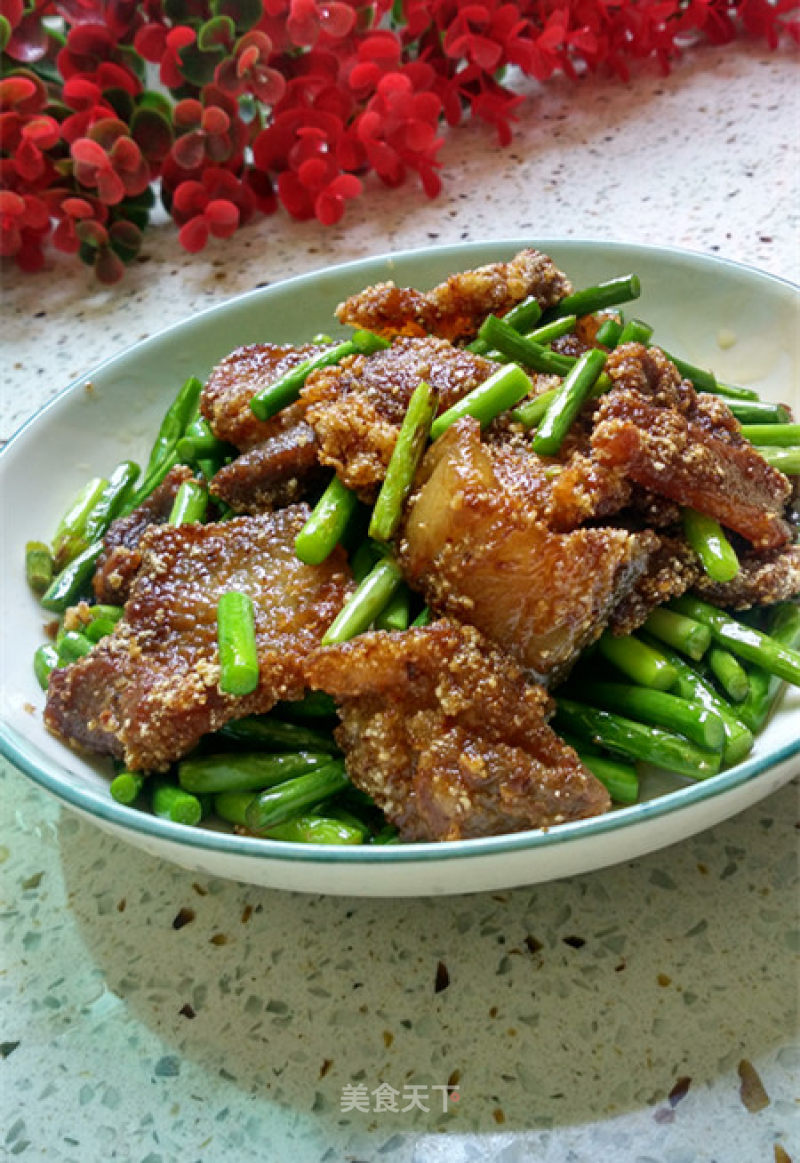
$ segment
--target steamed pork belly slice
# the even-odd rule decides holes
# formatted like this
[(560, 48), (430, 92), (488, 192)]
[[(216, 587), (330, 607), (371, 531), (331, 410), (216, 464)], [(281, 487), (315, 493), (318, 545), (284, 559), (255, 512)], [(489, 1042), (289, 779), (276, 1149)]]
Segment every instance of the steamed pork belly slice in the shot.
[[(232, 718), (268, 711), (278, 699), (298, 699), (304, 690), (303, 663), (343, 604), (352, 586), (343, 551), (337, 549), (322, 566), (304, 566), (294, 554), (294, 539), (310, 513), (306, 505), (298, 505), (277, 512), (208, 525), (161, 526), (149, 529), (141, 541), (142, 563), (123, 616), (114, 631), (78, 662), (53, 672), (48, 689), (45, 722), (49, 729), (67, 742), (119, 758), (136, 770), (163, 770), (194, 747), (202, 735), (220, 728)], [(220, 692), (216, 618), (218, 598), (229, 589), (247, 592), (254, 603), (260, 682), (256, 692), (240, 698)]]
[(316, 440), (313, 430), (303, 421), (298, 421), (263, 442), (249, 449), (219, 470), (210, 482), (209, 491), (237, 512), (260, 512), (287, 505), (301, 499), (320, 478), (323, 471), (318, 461)]
[(739, 610), (747, 609), (757, 605), (770, 605), (778, 602), (800, 598), (800, 545), (789, 545), (777, 550), (761, 553), (740, 554), (740, 571), (732, 581), (725, 583), (717, 583), (702, 573), (694, 583), (693, 590), (711, 603), (724, 608)]
[(194, 474), (188, 466), (178, 465), (171, 469), (159, 486), (131, 513), (112, 522), (103, 538), (104, 550), (98, 561), (93, 578), (93, 590), (97, 602), (113, 605), (122, 605), (128, 598), (131, 585), (142, 562), (138, 544), (148, 527), (165, 523), (168, 519), (179, 489), (182, 483), (193, 478)]
[(542, 688), (528, 685), (519, 667), (469, 626), (443, 619), (425, 628), (401, 633), (369, 632), (341, 646), (320, 649), (310, 656), (305, 670), (308, 684), (334, 695), (342, 722), (336, 733), (352, 782), (370, 794), (407, 841), (450, 840), (500, 834), (556, 824), (602, 813), (610, 807), (608, 793), (546, 723), (553, 706)]
[(335, 469), (342, 482), (368, 501), (374, 499), (376, 488), (383, 479), (411, 396), (422, 379), (439, 393), (439, 410), (444, 411), (488, 378), (498, 365), (482, 357), (454, 347), (444, 340), (433, 338), (403, 338), (395, 341), (391, 347), (370, 356), (354, 356), (333, 367), (319, 370), (310, 377), (302, 391), (302, 399), (307, 408), (306, 417), (316, 434), (321, 462)]
[(340, 322), (372, 331), (386, 337), (435, 335), (456, 343), (473, 338), (488, 314), (502, 315), (525, 298), (534, 295), (543, 310), (554, 305), (574, 289), (568, 279), (547, 256), (533, 249), (524, 249), (508, 262), (499, 262), (454, 275), (428, 292), (398, 287), (392, 282), (379, 283), (360, 292), (339, 305), (336, 312)]
[(269, 420), (261, 422), (249, 408), (252, 397), (301, 362), (325, 349), (317, 345), (283, 346), (266, 343), (237, 348), (215, 366), (201, 394), (201, 411), (216, 437), (245, 451), (302, 422), (304, 410), (302, 406), (291, 406)]
[(777, 548), (791, 540), (791, 528), (782, 516), (791, 488), (788, 478), (772, 467), (747, 443), (736, 443), (714, 435), (676, 410), (655, 406), (635, 390), (614, 389), (598, 408), (597, 423), (591, 439), (593, 455), (604, 466), (622, 471), (630, 479), (652, 491), (714, 517), (761, 549)]
[(633, 533), (617, 528), (582, 528), (565, 534), (550, 531), (538, 513), (505, 487), (495, 469), (490, 448), (481, 442), (476, 422), (462, 419), (431, 447), (421, 467), (421, 485), (409, 504), (398, 555), (410, 584), (421, 591), (434, 611), (471, 623), (510, 653), (532, 676), (556, 678), (563, 674), (580, 651), (600, 635), (616, 605), (624, 599), (646, 568), (649, 555), (659, 542), (651, 532)]

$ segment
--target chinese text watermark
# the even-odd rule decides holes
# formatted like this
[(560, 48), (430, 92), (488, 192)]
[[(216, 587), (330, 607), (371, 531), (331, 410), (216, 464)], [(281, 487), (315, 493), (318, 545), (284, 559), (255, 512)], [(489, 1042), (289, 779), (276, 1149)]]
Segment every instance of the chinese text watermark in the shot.
[(458, 1087), (453, 1085), (438, 1084), (434, 1085), (418, 1084), (406, 1084), (399, 1090), (385, 1081), (373, 1089), (369, 1089), (366, 1083), (345, 1084), (342, 1088), (340, 1104), (342, 1112), (352, 1111), (371, 1112), (391, 1111), (403, 1113), (416, 1109), (427, 1113), (440, 1102), (441, 1112), (447, 1112), (460, 1098)]

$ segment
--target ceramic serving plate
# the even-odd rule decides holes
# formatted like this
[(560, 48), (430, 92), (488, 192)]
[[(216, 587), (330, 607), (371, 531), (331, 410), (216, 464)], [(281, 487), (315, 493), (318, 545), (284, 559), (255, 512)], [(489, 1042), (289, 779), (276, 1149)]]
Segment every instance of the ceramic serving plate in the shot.
[[(4, 555), (0, 607), (5, 611), (0, 746), (10, 760), (68, 806), (125, 841), (198, 872), (282, 889), (350, 895), (410, 896), (498, 889), (590, 871), (664, 847), (721, 821), (771, 793), (800, 770), (800, 689), (789, 690), (745, 763), (698, 784), (660, 772), (645, 776), (641, 802), (601, 817), (541, 831), (453, 843), (334, 848), (267, 841), (204, 828), (187, 828), (114, 803), (108, 793), (108, 767), (75, 754), (47, 734), (42, 725), (43, 696), (32, 674), (31, 655), (42, 638), (43, 613), (26, 587), (23, 564), (25, 541), (49, 538), (66, 504), (90, 474), (106, 475), (122, 458), (144, 461), (163, 412), (182, 381), (192, 373), (201, 377), (235, 346), (258, 341), (301, 342), (321, 331), (337, 333), (332, 310), (345, 296), (382, 279), (426, 289), (454, 271), (509, 257), (532, 239), (470, 244), (377, 257), (289, 280), (215, 307), (125, 351), (69, 387), (16, 434), (0, 455)], [(754, 386), (766, 398), (798, 405), (800, 398), (800, 298), (794, 286), (734, 263), (688, 253), (615, 243), (532, 240), (570, 274), (576, 288), (634, 270), (644, 286), (634, 313), (655, 326), (654, 341), (697, 364), (713, 367), (721, 380)]]

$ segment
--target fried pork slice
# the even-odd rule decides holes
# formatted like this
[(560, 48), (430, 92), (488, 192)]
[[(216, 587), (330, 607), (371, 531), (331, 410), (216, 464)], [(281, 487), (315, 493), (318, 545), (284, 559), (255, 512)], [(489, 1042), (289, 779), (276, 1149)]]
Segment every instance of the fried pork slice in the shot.
[(632, 633), (642, 625), (651, 611), (671, 598), (679, 596), (696, 584), (703, 572), (697, 556), (682, 537), (659, 534), (659, 545), (651, 555), (645, 572), (637, 581), (632, 590), (614, 609), (609, 620), (609, 627), (615, 635), (626, 635)]
[(285, 506), (302, 498), (313, 484), (319, 480), (323, 472), (318, 460), (316, 439), (313, 430), (304, 421), (300, 421), (242, 453), (229, 464), (222, 467), (211, 480), (209, 490), (213, 496), (225, 502), (236, 512), (257, 513)]
[(216, 436), (240, 449), (243, 455), (221, 469), (211, 481), (210, 492), (239, 512), (261, 512), (293, 502), (303, 497), (318, 477), (315, 433), (305, 420), (305, 405), (293, 404), (266, 421), (259, 420), (250, 409), (250, 401), (255, 394), (310, 356), (323, 350), (315, 344), (296, 347), (259, 344), (236, 349), (215, 367), (201, 395), (201, 410)]
[(782, 516), (792, 488), (786, 476), (770, 466), (738, 433), (738, 425), (723, 402), (695, 394), (660, 351), (630, 343), (610, 355), (606, 368), (616, 386), (605, 396), (598, 409), (591, 441), (593, 457), (606, 467), (621, 470), (625, 476), (649, 490), (710, 515), (761, 549), (775, 549), (791, 539), (791, 528)]
[(323, 348), (310, 344), (297, 347), (265, 343), (240, 347), (229, 354), (214, 368), (201, 394), (201, 410), (216, 437), (244, 451), (258, 445), (303, 419), (303, 408), (290, 407), (269, 420), (259, 420), (251, 410), (250, 403), (253, 396), (310, 356), (320, 353)]
[(800, 597), (800, 545), (790, 545), (781, 549), (759, 554), (753, 553), (740, 556), (740, 571), (732, 581), (725, 583), (716, 583), (705, 574), (700, 574), (693, 586), (694, 591), (713, 604), (730, 609), (742, 610), (758, 605), (768, 605)]
[(457, 343), (474, 337), (484, 319), (490, 314), (502, 315), (526, 297), (535, 296), (542, 309), (552, 306), (573, 290), (570, 282), (548, 257), (533, 249), (524, 249), (508, 262), (499, 262), (454, 275), (428, 292), (398, 287), (391, 281), (369, 287), (339, 305), (336, 314), (340, 322), (370, 330), (386, 337), (435, 335)]
[[(51, 673), (44, 721), (50, 730), (68, 743), (123, 759), (131, 769), (162, 771), (193, 748), (202, 735), (218, 729), (233, 717), (268, 711), (278, 699), (298, 699), (304, 690), (303, 663), (343, 604), (351, 585), (343, 551), (338, 550), (321, 566), (305, 566), (294, 556), (294, 539), (310, 513), (306, 505), (297, 505), (272, 514), (235, 518), (221, 524), (150, 527), (140, 542), (142, 563), (123, 616), (114, 631), (78, 662)], [(216, 615), (219, 596), (230, 589), (248, 593), (254, 604), (260, 680), (257, 690), (247, 696), (235, 697), (220, 691)]]
[(410, 500), (398, 553), (409, 584), (421, 590), (433, 610), (472, 624), (512, 655), (536, 679), (561, 677), (581, 650), (600, 635), (616, 605), (625, 598), (646, 568), (650, 552), (659, 544), (655, 534), (606, 527), (582, 528), (566, 533), (551, 532), (539, 513), (503, 481), (493, 462), (492, 449), (481, 441), (477, 422), (467, 418), (452, 426), (430, 449), (421, 467), (420, 487)]
[(334, 695), (342, 722), (336, 733), (352, 782), (369, 793), (407, 841), (456, 840), (549, 826), (602, 813), (610, 807), (608, 793), (546, 722), (553, 705), (541, 687), (528, 686), (519, 667), (472, 628), (445, 619), (424, 628), (401, 633), (369, 632), (341, 646), (321, 649), (311, 655), (306, 668), (307, 683)]
[(104, 549), (98, 561), (93, 578), (93, 591), (98, 602), (113, 605), (122, 605), (128, 598), (131, 586), (141, 563), (139, 542), (148, 527), (165, 523), (168, 519), (181, 484), (195, 475), (186, 465), (176, 465), (166, 476), (160, 485), (131, 513), (112, 522), (103, 539)]
[(343, 483), (369, 501), (384, 477), (411, 395), (423, 379), (439, 393), (440, 410), (445, 410), (490, 376), (497, 366), (492, 362), (436, 338), (398, 339), (390, 348), (370, 356), (355, 356), (336, 366), (318, 371), (309, 378), (301, 396), (307, 407), (306, 418), (315, 431), (319, 446), (319, 460), (335, 469)]

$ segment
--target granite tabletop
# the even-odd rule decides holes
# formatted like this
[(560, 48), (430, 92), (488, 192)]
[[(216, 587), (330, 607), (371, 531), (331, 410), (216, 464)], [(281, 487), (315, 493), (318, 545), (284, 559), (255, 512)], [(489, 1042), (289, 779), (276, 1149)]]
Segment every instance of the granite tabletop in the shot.
[[(470, 1160), (637, 1163), (779, 1163), (800, 1158), (800, 1046), (797, 1041), (800, 925), (797, 866), (798, 781), (725, 823), (664, 850), (594, 873), (531, 888), (438, 899), (380, 900), (303, 896), (198, 876), (116, 841), (68, 811), (4, 761), (0, 770), (0, 1158), (48, 1159), (54, 1163), (375, 1160), (453, 1163)], [(445, 146), (445, 192), (432, 202), (414, 189), (374, 190), (332, 230), (275, 215), (192, 257), (179, 250), (173, 229), (155, 228), (122, 284), (100, 288), (87, 270), (57, 255), (38, 277), (4, 273), (2, 327), (4, 381), (0, 433), (4, 439), (55, 393), (110, 354), (213, 303), (291, 275), (388, 250), (515, 236), (607, 239), (664, 244), (720, 255), (796, 280), (800, 237), (800, 104), (795, 55), (742, 44), (689, 52), (668, 77), (645, 71), (629, 86), (600, 79), (530, 88), (511, 147), (500, 151), (489, 132), (475, 127), (451, 131)]]

